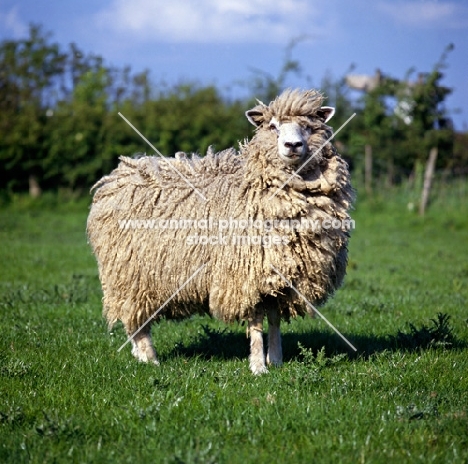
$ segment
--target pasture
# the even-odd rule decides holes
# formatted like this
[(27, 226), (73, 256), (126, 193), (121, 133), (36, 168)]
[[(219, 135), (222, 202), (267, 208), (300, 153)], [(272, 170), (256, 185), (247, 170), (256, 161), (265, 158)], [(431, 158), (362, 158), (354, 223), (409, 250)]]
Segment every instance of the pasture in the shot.
[(160, 368), (139, 363), (131, 356), (129, 346), (117, 352), (126, 338), (120, 325), (109, 332), (101, 315), (101, 295), (96, 264), (85, 238), (87, 204), (46, 199), (35, 202), (20, 199), (0, 210), (0, 463), (82, 462), (105, 463), (281, 463), (337, 462), (344, 463), (447, 463), (468, 462), (468, 193), (465, 182), (448, 187), (438, 186), (426, 217), (420, 218), (407, 205), (415, 199), (403, 188), (360, 199), (352, 215), (357, 224), (351, 239), (349, 268), (344, 287), (320, 310), (359, 350), (355, 354), (320, 318), (296, 320), (282, 326), (285, 362), (282, 368), (271, 369), (268, 375), (254, 377), (247, 366), (248, 341), (242, 324), (228, 326), (204, 316), (180, 322), (164, 321), (152, 328), (161, 363)]

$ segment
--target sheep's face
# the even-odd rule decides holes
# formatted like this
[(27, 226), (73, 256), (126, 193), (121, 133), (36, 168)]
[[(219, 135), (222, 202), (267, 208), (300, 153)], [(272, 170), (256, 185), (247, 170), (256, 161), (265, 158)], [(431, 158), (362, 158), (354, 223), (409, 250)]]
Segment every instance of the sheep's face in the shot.
[[(314, 118), (324, 124), (329, 121), (335, 112), (334, 108), (323, 106), (316, 113), (305, 118), (286, 117), (281, 119), (275, 116), (270, 116), (267, 111), (261, 111), (267, 108), (266, 105), (261, 104), (245, 113), (251, 123), (258, 128), (269, 131), (276, 136), (278, 153), (279, 158), (287, 165), (294, 165), (302, 163), (307, 157), (312, 147), (309, 146), (309, 140), (313, 134), (314, 128), (318, 126), (313, 123)], [(296, 121), (300, 118), (300, 122)]]
[(302, 126), (295, 122), (280, 122), (274, 116), (270, 121), (268, 127), (277, 137), (278, 151), (279, 158), (286, 164), (295, 164), (301, 162), (307, 153), (307, 141), (311, 133), (311, 128), (308, 126)]

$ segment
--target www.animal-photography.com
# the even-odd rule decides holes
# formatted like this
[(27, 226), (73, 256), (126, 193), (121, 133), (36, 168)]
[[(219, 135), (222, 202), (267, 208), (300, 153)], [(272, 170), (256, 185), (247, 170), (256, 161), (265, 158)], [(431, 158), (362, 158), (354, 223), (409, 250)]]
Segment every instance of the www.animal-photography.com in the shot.
[(60, 3), (3, 0), (0, 5), (0, 329), (0, 461), (7, 463), (337, 463), (463, 463), (468, 461), (468, 137), (466, 63), (468, 8), (462, 0), (317, 2), (297, 0), (267, 2), (110, 0)]

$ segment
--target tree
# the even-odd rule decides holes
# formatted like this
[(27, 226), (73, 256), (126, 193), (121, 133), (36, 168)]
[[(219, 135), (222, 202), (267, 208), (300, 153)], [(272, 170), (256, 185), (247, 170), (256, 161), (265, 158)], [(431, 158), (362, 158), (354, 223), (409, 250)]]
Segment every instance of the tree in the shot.
[(24, 188), (30, 180), (34, 180), (36, 184), (43, 174), (42, 160), (45, 154), (44, 139), (45, 133), (44, 129), (47, 119), (47, 112), (49, 105), (53, 104), (57, 94), (57, 77), (63, 72), (66, 56), (61, 52), (58, 44), (49, 42), (50, 35), (43, 32), (41, 26), (31, 25), (28, 38), (17, 41), (5, 40), (0, 45), (0, 179), (7, 179), (7, 188), (17, 187)]
[(430, 73), (425, 74), (421, 73), (415, 82), (409, 84), (409, 79), (401, 83), (398, 91), (399, 103), (400, 108), (405, 108), (406, 112), (399, 118), (405, 125), (404, 136), (402, 148), (407, 155), (408, 161), (412, 164), (425, 161), (431, 148), (437, 147), (439, 152), (438, 161), (439, 166), (447, 165), (452, 157), (454, 133), (452, 122), (448, 114), (444, 103), (447, 97), (453, 90), (440, 84), (444, 77), (442, 70), (446, 67), (446, 61), (448, 54), (454, 48), (451, 43), (446, 48)]
[(201, 88), (191, 84), (183, 84), (160, 94), (158, 99), (147, 101), (140, 110), (140, 116), (137, 120), (139, 129), (146, 135), (164, 155), (172, 155), (178, 151), (197, 152), (204, 155), (209, 145), (213, 145), (220, 150), (236, 144), (239, 139), (243, 138), (248, 130), (248, 124), (243, 115), (245, 111), (244, 105), (240, 102), (227, 102), (223, 100), (218, 90), (212, 86)]
[(347, 84), (365, 91), (360, 101), (359, 122), (355, 126), (358, 130), (352, 134), (351, 141), (365, 150), (368, 156), (372, 152), (373, 172), (378, 175), (385, 174), (388, 183), (392, 184), (398, 171), (400, 175), (406, 176), (413, 172), (423, 170), (417, 165), (427, 159), (430, 149), (437, 146), (439, 154), (438, 162), (439, 166), (447, 165), (452, 156), (454, 133), (452, 123), (447, 113), (444, 103), (451, 90), (440, 84), (444, 76), (441, 71), (446, 65), (446, 59), (453, 46), (449, 45), (430, 73), (420, 75), (416, 81), (410, 79), (414, 71), (410, 69), (404, 79), (400, 80), (379, 72), (374, 76), (348, 76)]
[(70, 99), (59, 102), (49, 120), (49, 134), (48, 154), (44, 160), (45, 178), (53, 185), (61, 185), (73, 189), (78, 189), (92, 185), (93, 181), (103, 172), (102, 168), (104, 147), (106, 140), (105, 133), (107, 128), (105, 123), (109, 116), (107, 107), (108, 103), (107, 89), (110, 83), (109, 70), (99, 65), (94, 69), (87, 71), (75, 80), (73, 92)]

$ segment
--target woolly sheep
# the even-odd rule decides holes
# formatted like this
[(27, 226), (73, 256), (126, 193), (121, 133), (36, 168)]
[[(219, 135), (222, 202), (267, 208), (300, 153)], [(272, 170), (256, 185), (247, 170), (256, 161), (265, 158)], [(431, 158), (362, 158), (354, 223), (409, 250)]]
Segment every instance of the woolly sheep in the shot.
[[(132, 342), (132, 354), (140, 361), (158, 363), (150, 332), (150, 322), (161, 318), (174, 319), (207, 313), (226, 322), (247, 321), (250, 338), (249, 367), (254, 374), (267, 373), (267, 365), (282, 365), (280, 321), (312, 313), (297, 291), (314, 304), (322, 304), (341, 285), (346, 269), (349, 228), (338, 224), (348, 224), (353, 195), (348, 167), (330, 142), (325, 143), (333, 134), (327, 123), (335, 110), (323, 105), (323, 96), (315, 90), (300, 91), (288, 89), (268, 105), (260, 103), (245, 114), (257, 130), (253, 138), (240, 144), (239, 152), (231, 148), (215, 154), (210, 148), (205, 157), (180, 153), (173, 159), (145, 156), (136, 159), (121, 157), (117, 168), (94, 185), (94, 196), (87, 223), (89, 241), (97, 259), (103, 292), (103, 312), (110, 326), (120, 320)], [(263, 339), (263, 321), (266, 313), (268, 321), (268, 350), (265, 358)], [(316, 224), (333, 223), (334, 227), (310, 227), (314, 220)], [(168, 227), (169, 224), (187, 224), (199, 227)], [(297, 227), (298, 221), (309, 227)], [(309, 162), (295, 173), (305, 161)]]

